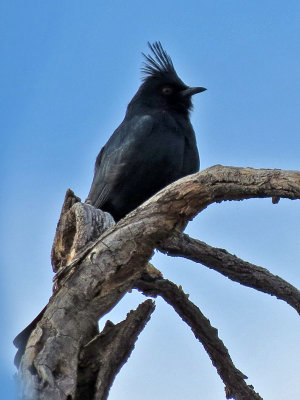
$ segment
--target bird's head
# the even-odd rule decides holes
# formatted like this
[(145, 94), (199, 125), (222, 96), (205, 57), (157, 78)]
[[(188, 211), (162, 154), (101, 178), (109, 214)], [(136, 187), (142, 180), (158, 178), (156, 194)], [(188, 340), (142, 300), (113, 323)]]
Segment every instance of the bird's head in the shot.
[(155, 110), (159, 109), (178, 112), (184, 114), (188, 114), (192, 107), (191, 97), (195, 94), (207, 90), (202, 87), (189, 87), (178, 77), (170, 57), (163, 48), (160, 42), (154, 42), (153, 44), (147, 43), (152, 53), (147, 55), (143, 54), (145, 60), (142, 71), (145, 75), (143, 82), (138, 91), (132, 100), (129, 105), (129, 109), (134, 106), (147, 107)]

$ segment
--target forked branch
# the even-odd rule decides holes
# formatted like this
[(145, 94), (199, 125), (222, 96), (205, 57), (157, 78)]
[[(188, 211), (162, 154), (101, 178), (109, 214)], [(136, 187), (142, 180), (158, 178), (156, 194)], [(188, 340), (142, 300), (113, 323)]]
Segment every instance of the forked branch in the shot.
[[(215, 166), (199, 173), (184, 178), (167, 187), (113, 226), (113, 222), (104, 217), (110, 228), (98, 237), (101, 231), (97, 225), (103, 216), (100, 211), (79, 202), (78, 198), (66, 199), (65, 205), (57, 231), (54, 248), (54, 266), (58, 271), (56, 279), (56, 289), (41, 317), (32, 325), (33, 331), (26, 330), (26, 336), (30, 335), (20, 364), (19, 375), (23, 383), (23, 399), (33, 400), (67, 400), (76, 399), (78, 387), (78, 372), (80, 356), (85, 345), (96, 337), (98, 320), (114, 307), (142, 276), (145, 266), (150, 259), (155, 248), (159, 248), (160, 244), (174, 233), (175, 229), (181, 229), (198, 213), (212, 203), (227, 200), (239, 200), (264, 197), (300, 199), (300, 172)], [(218, 365), (220, 375), (227, 385), (228, 396), (238, 396), (236, 385), (245, 385), (242, 374), (235, 373), (239, 383), (224, 378), (227, 373)], [(243, 399), (257, 399), (260, 397), (244, 397)], [(209, 351), (212, 358), (213, 349)]]

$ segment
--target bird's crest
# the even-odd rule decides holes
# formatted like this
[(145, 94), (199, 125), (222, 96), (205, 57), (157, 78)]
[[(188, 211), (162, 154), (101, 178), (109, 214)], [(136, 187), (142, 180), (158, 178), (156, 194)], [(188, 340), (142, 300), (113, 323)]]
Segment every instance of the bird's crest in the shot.
[(142, 53), (146, 60), (143, 64), (142, 71), (146, 76), (145, 79), (149, 76), (154, 76), (158, 74), (165, 73), (176, 73), (170, 56), (166, 52), (159, 41), (152, 44), (148, 41), (148, 45), (153, 55), (146, 55)]

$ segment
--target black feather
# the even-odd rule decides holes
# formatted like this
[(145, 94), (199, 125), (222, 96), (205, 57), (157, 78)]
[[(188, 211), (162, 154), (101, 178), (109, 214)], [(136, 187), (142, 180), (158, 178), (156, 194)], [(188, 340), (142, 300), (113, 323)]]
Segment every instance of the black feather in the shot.
[(146, 60), (143, 64), (142, 71), (146, 76), (144, 78), (145, 80), (149, 76), (155, 76), (162, 73), (176, 73), (174, 67), (171, 57), (167, 53), (163, 48), (159, 41), (152, 44), (148, 42), (148, 45), (153, 54), (153, 56), (149, 54), (148, 55), (142, 54)]
[(86, 201), (96, 207), (108, 212), (118, 221), (164, 187), (182, 177), (195, 172), (199, 170), (199, 159), (195, 135), (189, 119), (189, 112), (192, 105), (190, 96), (205, 89), (201, 88), (190, 88), (182, 82), (177, 75), (170, 57), (163, 48), (159, 41), (148, 45), (152, 53), (144, 56), (146, 60), (143, 70), (147, 76), (128, 106), (124, 120), (107, 142), (97, 157), (92, 185)]

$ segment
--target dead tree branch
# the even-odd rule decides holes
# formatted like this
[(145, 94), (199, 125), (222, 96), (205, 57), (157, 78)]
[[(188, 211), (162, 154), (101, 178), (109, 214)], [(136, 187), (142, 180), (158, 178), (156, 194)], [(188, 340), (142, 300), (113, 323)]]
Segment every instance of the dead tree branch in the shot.
[(273, 197), (295, 199), (300, 199), (300, 172), (215, 166), (199, 173), (184, 178), (167, 187), (113, 226), (113, 221), (108, 222), (109, 229), (97, 237), (104, 230), (96, 226), (101, 218), (103, 224), (109, 217), (85, 204), (78, 203), (78, 198), (66, 200), (58, 228), (52, 254), (55, 268), (57, 271), (55, 291), (39, 321), (35, 321), (34, 329), (30, 335), (20, 364), (19, 375), (23, 383), (22, 390), (23, 400), (70, 400), (78, 398), (78, 372), (80, 356), (85, 345), (93, 340), (98, 334), (97, 321), (113, 308), (141, 277), (145, 266), (153, 254), (154, 248), (167, 238), (210, 204), (227, 200), (240, 200), (251, 198)]
[(92, 399), (99, 400), (103, 400), (107, 398), (109, 390), (117, 374), (130, 355), (133, 349), (138, 336), (145, 326), (155, 308), (155, 303), (147, 299), (144, 303), (140, 304), (136, 310), (130, 312), (125, 320), (116, 325), (108, 320), (102, 332), (100, 333), (82, 348), (79, 358), (78, 379), (76, 398), (78, 400), (88, 400)]
[(168, 280), (164, 279), (150, 280), (141, 279), (136, 282), (135, 287), (146, 295), (155, 297), (160, 296), (169, 304), (170, 304), (182, 319), (185, 322), (190, 326), (195, 336), (203, 345), (218, 373), (225, 385), (225, 391), (227, 399), (233, 398), (237, 400), (263, 400), (252, 388), (245, 383), (246, 376), (234, 366), (227, 349), (218, 335), (218, 330), (211, 326), (210, 322), (202, 313), (197, 306), (191, 302), (181, 288)]
[(278, 276), (272, 274), (266, 269), (243, 260), (223, 249), (213, 247), (199, 240), (190, 237), (186, 234), (180, 233), (174, 233), (171, 237), (161, 242), (159, 250), (171, 256), (180, 256), (202, 264), (218, 272), (232, 280), (241, 284), (277, 297), (277, 298), (285, 301), (295, 309), (300, 315), (300, 291), (288, 282)]

